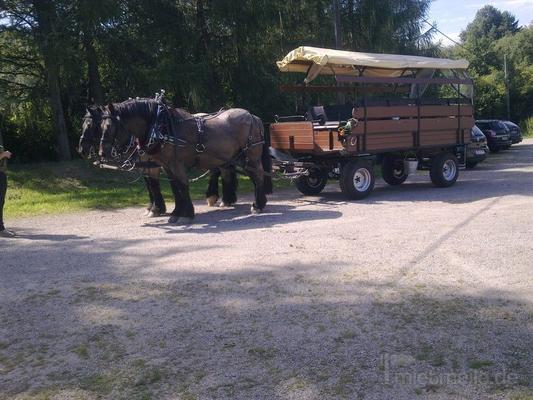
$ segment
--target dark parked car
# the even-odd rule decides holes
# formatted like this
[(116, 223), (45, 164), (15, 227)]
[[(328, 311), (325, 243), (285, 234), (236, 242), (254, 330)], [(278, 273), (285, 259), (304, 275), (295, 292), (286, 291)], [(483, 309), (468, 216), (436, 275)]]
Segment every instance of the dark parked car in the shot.
[(488, 145), (491, 152), (497, 152), (503, 148), (508, 148), (512, 143), (509, 130), (504, 123), (498, 120), (479, 120), (475, 123), (484, 134), (487, 139)]
[(467, 147), (466, 168), (474, 168), (478, 163), (483, 161), (487, 156), (489, 150), (487, 144), (487, 140), (485, 136), (481, 130), (476, 126), (474, 126), (471, 131), (471, 143)]
[(519, 143), (523, 141), (522, 133), (520, 127), (516, 124), (510, 121), (502, 121), (506, 126), (509, 129), (511, 137), (512, 144), (514, 144)]

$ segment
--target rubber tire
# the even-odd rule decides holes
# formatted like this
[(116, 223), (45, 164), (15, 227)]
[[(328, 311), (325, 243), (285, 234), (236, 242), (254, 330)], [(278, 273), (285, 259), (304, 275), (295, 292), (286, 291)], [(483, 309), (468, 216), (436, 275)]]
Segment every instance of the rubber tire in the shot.
[(489, 149), (491, 153), (498, 153), (500, 151), (500, 147), (496, 146), (489, 146)]
[(478, 163), (477, 161), (475, 162), (471, 162), (467, 161), (466, 164), (466, 168), (468, 169), (472, 169), (476, 167)]
[(316, 195), (320, 194), (326, 185), (328, 180), (328, 174), (324, 171), (318, 168), (314, 168), (310, 171), (313, 178), (318, 178), (318, 181), (314, 184), (309, 181), (310, 176), (303, 176), (299, 177), (295, 180), (295, 184), (297, 188), (302, 194), (307, 195)]
[[(351, 200), (359, 200), (368, 196), (373, 189), (375, 184), (375, 177), (373, 167), (371, 162), (360, 160), (362, 161), (351, 161), (344, 165), (339, 181), (341, 190), (346, 197)], [(366, 169), (370, 174), (370, 183), (368, 189), (362, 192), (356, 189), (353, 182), (356, 172), (362, 168)]]
[(404, 183), (408, 176), (404, 170), (401, 177), (395, 176), (394, 171), (394, 165), (395, 159), (391, 156), (384, 156), (382, 163), (382, 176), (385, 182), (390, 185), (395, 186)]
[[(453, 185), (457, 180), (459, 176), (459, 166), (457, 160), (455, 156), (449, 153), (441, 153), (432, 160), (430, 172), (430, 176), (431, 180), (435, 186), (440, 187), (449, 187)], [(455, 163), (456, 168), (456, 172), (455, 177), (451, 180), (446, 180), (443, 175), (443, 167), (446, 161), (451, 160)]]

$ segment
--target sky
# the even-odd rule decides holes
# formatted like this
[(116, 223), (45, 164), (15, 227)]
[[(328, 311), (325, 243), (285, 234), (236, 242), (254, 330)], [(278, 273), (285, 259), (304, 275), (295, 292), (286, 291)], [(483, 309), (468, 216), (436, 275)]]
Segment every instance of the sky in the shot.
[[(533, 22), (533, 0), (434, 0), (431, 7), (428, 21), (432, 23), (436, 22), (437, 28), (453, 39), (458, 41), (460, 32), (473, 20), (477, 11), (485, 5), (489, 4), (503, 11), (506, 10), (512, 13), (519, 21), (519, 25), (528, 25)], [(436, 33), (434, 40), (438, 41), (441, 40), (445, 46), (453, 43), (438, 33)]]

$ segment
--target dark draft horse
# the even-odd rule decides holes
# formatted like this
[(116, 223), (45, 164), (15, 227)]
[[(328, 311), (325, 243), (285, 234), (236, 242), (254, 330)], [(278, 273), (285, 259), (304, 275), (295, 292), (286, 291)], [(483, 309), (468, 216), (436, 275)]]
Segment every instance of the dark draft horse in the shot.
[(175, 202), (175, 208), (171, 215), (169, 223), (187, 224), (191, 223), (195, 214), (189, 191), (187, 172), (192, 168), (208, 170), (220, 167), (223, 178), (229, 167), (240, 166), (251, 179), (255, 188), (255, 200), (250, 211), (257, 213), (264, 209), (267, 201), (266, 192), (272, 193), (272, 182), (270, 176), (264, 174), (271, 171), (271, 161), (268, 146), (265, 142), (264, 128), (261, 120), (244, 109), (234, 108), (206, 117), (196, 117), (182, 109), (170, 109), (161, 102), (150, 99), (136, 99), (117, 104), (109, 104), (104, 110), (101, 123), (102, 133), (99, 154), (105, 159), (110, 157), (114, 147), (123, 148), (131, 141), (131, 137), (136, 138), (145, 150), (155, 162), (162, 166), (171, 181)]
[[(101, 127), (102, 116), (104, 112), (103, 107), (92, 105), (87, 107), (86, 112), (82, 120), (82, 132), (79, 141), (78, 152), (84, 159), (91, 159), (96, 157), (100, 144), (102, 134)], [(166, 212), (166, 205), (161, 192), (160, 183), (160, 177), (161, 168), (142, 168), (145, 183), (149, 196), (149, 203), (146, 209), (145, 215), (152, 217), (158, 217)], [(222, 198), (221, 207), (231, 206), (237, 202), (237, 192), (238, 182), (236, 172), (234, 168), (230, 168), (228, 172), (222, 180)], [(219, 198), (219, 188), (218, 181), (222, 174), (220, 168), (209, 170), (209, 180), (206, 195), (207, 204), (211, 207), (215, 206)], [(138, 160), (142, 162), (151, 161), (149, 156), (145, 155), (140, 155)], [(193, 114), (196, 116), (207, 116), (210, 114)], [(173, 181), (169, 182), (172, 186)]]

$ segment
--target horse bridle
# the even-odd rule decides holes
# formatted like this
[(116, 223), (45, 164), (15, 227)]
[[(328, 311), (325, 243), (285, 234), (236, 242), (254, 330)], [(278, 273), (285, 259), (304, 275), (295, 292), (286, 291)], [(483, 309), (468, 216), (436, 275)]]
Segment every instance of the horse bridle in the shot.
[[(130, 139), (130, 140), (127, 146), (124, 150), (120, 151), (113, 145), (116, 140), (116, 134), (113, 140), (110, 144), (112, 145), (111, 156), (115, 159), (119, 158), (123, 154), (128, 153), (132, 148), (136, 147), (135, 139), (133, 135), (129, 131), (126, 126), (122, 122), (120, 116), (114, 115), (106, 111), (101, 115), (101, 120), (109, 119), (110, 120), (117, 123), (120, 128), (124, 130)], [(108, 143), (104, 138), (103, 131), (100, 141), (100, 146)], [(133, 156), (134, 152), (127, 158), (129, 159)]]
[[(99, 126), (101, 122), (101, 117), (94, 117), (91, 113), (87, 113), (90, 115), (86, 115), (81, 119), (84, 121), (91, 121), (93, 125), (91, 131), (91, 145), (88, 157), (91, 158), (97, 154), (95, 147), (97, 146), (97, 142), (96, 137), (98, 136), (94, 133), (100, 128)], [(87, 140), (87, 131), (84, 131), (80, 138), (80, 142)], [(100, 139), (101, 141), (101, 136)]]

